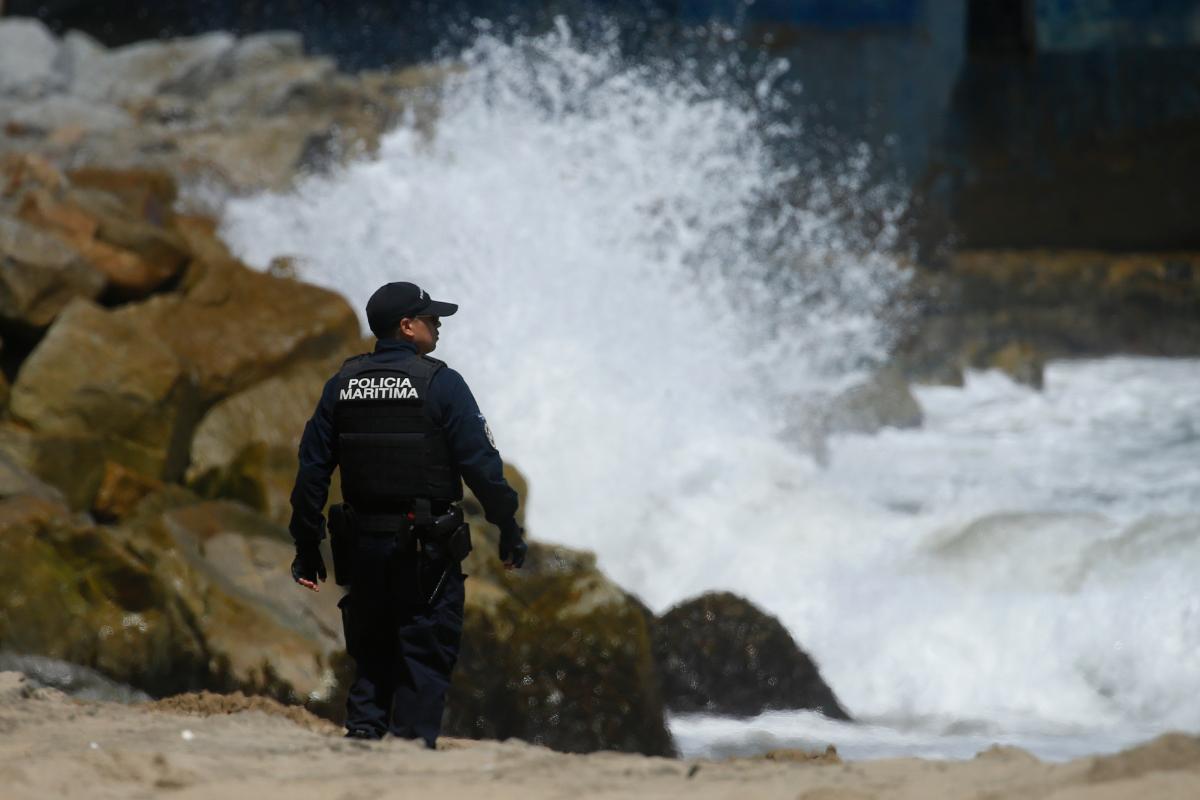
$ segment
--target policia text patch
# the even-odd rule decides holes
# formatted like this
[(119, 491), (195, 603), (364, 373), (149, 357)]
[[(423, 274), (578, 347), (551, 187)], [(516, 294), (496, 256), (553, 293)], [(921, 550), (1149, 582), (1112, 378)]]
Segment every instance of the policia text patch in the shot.
[(339, 391), (339, 400), (380, 400), (419, 399), (419, 396), (409, 377), (386, 376), (380, 377), (350, 378), (345, 387)]

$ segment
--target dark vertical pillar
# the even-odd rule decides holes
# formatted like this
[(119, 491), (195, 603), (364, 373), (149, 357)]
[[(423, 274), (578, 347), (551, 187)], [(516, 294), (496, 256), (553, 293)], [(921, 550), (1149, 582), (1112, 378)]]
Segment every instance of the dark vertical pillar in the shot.
[(1036, 51), (1035, 0), (969, 0), (967, 22), (967, 51), (970, 58), (997, 58), (1032, 57)]

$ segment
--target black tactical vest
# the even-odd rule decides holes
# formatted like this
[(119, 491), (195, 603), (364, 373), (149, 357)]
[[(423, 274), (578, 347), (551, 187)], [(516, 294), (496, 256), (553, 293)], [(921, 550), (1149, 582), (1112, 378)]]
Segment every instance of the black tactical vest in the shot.
[(454, 465), (442, 429), (431, 420), (426, 405), (429, 382), (445, 362), (416, 354), (396, 364), (381, 365), (372, 361), (369, 355), (347, 360), (338, 375), (338, 396), (333, 410), (343, 495), (348, 504), (362, 511), (402, 511), (416, 498), (447, 502), (462, 500), (461, 478)]

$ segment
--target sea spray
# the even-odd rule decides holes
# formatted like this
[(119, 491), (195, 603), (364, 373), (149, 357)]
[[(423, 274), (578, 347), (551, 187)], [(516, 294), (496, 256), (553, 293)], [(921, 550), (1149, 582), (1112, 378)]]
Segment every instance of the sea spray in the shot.
[[(491, 419), (502, 452), (534, 478), (528, 518), (537, 535), (595, 548), (609, 571), (658, 606), (715, 585), (743, 586), (758, 568), (743, 556), (748, 546), (770, 550), (797, 538), (780, 514), (787, 492), (814, 469), (808, 454), (776, 434), (796, 421), (786, 414), (851, 383), (885, 355), (891, 333), (877, 318), (905, 277), (887, 253), (838, 236), (831, 209), (798, 207), (789, 200), (796, 172), (781, 166), (766, 142), (766, 127), (779, 131), (762, 106), (783, 71), (765, 62), (755, 80), (728, 78), (740, 69), (733, 58), (703, 74), (694, 66), (630, 62), (612, 43), (585, 48), (562, 26), (542, 37), (481, 37), (450, 72), (433, 138), (405, 125), (386, 138), (377, 158), (352, 165), (336, 176), (305, 181), (295, 193), (231, 202), (223, 231), (250, 263), (264, 264), (278, 253), (299, 254), (302, 276), (345, 292), (358, 307), (383, 280), (410, 279), (464, 307), (447, 325), (439, 353), (464, 372)], [(708, 550), (715, 563), (684, 582), (662, 580), (662, 569), (685, 541)]]
[[(738, 591), (782, 618), (853, 714), (891, 730), (869, 754), (906, 751), (966, 753), (928, 741), (999, 739), (1056, 753), (1082, 752), (1200, 719), (1200, 666), (1194, 576), (1200, 569), (1200, 532), (1196, 520), (1200, 430), (1196, 365), (1138, 360), (1050, 366), (1044, 395), (991, 375), (971, 375), (965, 389), (921, 389), (925, 429), (834, 437), (827, 467), (817, 466), (802, 438), (780, 434), (884, 357), (893, 330), (884, 322), (904, 276), (891, 257), (891, 214), (879, 239), (846, 228), (820, 181), (797, 194), (799, 173), (778, 158), (779, 116), (763, 105), (784, 73), (767, 65), (760, 81), (732, 80), (677, 65), (625, 59), (615, 46), (581, 45), (562, 27), (540, 38), (480, 37), (447, 81), (433, 137), (404, 125), (385, 138), (377, 157), (305, 182), (293, 193), (236, 200), (228, 205), (223, 232), (247, 261), (264, 266), (276, 254), (298, 255), (302, 277), (343, 291), (358, 308), (382, 281), (408, 279), (463, 307), (445, 326), (437, 354), (464, 372), (491, 421), (501, 451), (531, 477), (528, 523), (535, 537), (594, 549), (606, 570), (657, 609), (709, 588)], [(795, 714), (754, 723), (788, 741), (831, 736), (825, 723)], [(865, 193), (859, 165), (830, 179)]]

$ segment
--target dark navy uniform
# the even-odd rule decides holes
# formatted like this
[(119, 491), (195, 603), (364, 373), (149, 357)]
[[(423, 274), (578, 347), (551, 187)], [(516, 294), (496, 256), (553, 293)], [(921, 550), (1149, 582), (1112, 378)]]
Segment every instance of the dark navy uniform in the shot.
[[(480, 501), (487, 517), (511, 541), (519, 541), (520, 529), (515, 519), (519, 498), (503, 477), (503, 464), (477, 403), (462, 377), (443, 363), (418, 354), (416, 347), (403, 339), (380, 339), (374, 352), (351, 360), (327, 383), (315, 412), (307, 424), (299, 448), (299, 468), (293, 494), (290, 530), (299, 551), (325, 537), (323, 512), (334, 467), (342, 467), (343, 494), (357, 514), (404, 512), (410, 508), (408, 500), (388, 501), (389, 487), (408, 486), (401, 494), (414, 494), (413, 480), (428, 488), (433, 513), (443, 513), (461, 494), (459, 475)], [(353, 585), (341, 602), (347, 649), (358, 669), (348, 697), (346, 723), (351, 732), (377, 737), (387, 732), (405, 738), (421, 738), (431, 747), (439, 732), (446, 693), (459, 650), (463, 623), (464, 577), (457, 562), (418, 553), (414, 542), (391, 536), (359, 536), (352, 558)], [(399, 455), (419, 433), (377, 433), (381, 423), (391, 431), (425, 430), (428, 442), (424, 465), (414, 474), (412, 457)], [(369, 444), (369, 452), (356, 450), (359, 441)]]

